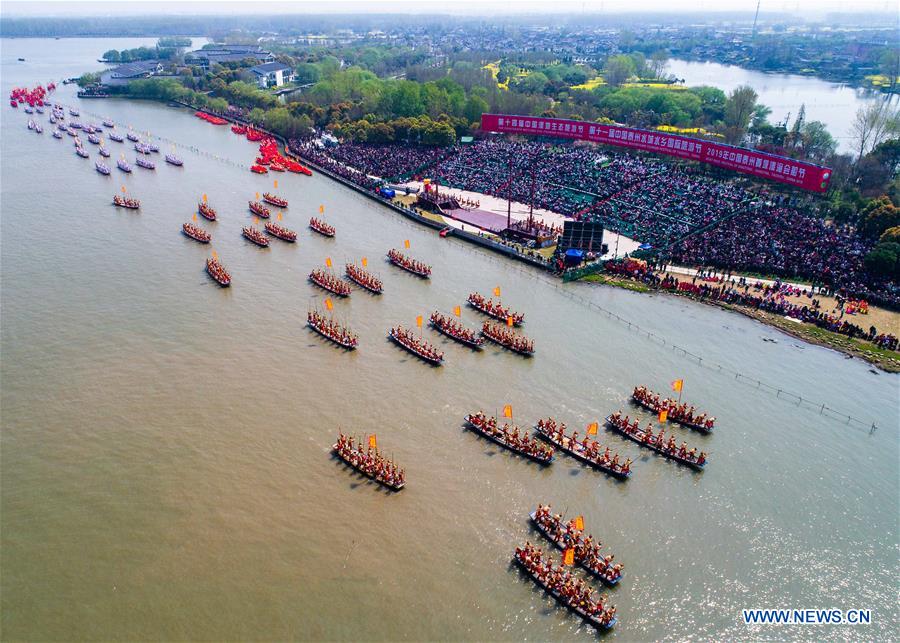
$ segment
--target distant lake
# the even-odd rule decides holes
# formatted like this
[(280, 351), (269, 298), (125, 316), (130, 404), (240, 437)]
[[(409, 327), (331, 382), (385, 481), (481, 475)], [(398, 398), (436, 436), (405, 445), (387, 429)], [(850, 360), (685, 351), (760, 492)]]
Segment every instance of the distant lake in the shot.
[[(853, 152), (853, 143), (849, 130), (853, 119), (858, 109), (869, 102), (881, 99), (882, 95), (842, 84), (834, 83), (811, 77), (792, 74), (769, 74), (740, 67), (710, 62), (694, 62), (674, 59), (669, 61), (666, 72), (686, 81), (687, 86), (709, 85), (722, 89), (726, 93), (740, 85), (751, 85), (759, 96), (759, 101), (773, 110), (769, 122), (776, 123), (782, 121), (790, 114), (792, 124), (802, 104), (806, 105), (806, 119), (822, 121), (838, 143), (840, 152)], [(890, 99), (897, 100), (896, 95)]]

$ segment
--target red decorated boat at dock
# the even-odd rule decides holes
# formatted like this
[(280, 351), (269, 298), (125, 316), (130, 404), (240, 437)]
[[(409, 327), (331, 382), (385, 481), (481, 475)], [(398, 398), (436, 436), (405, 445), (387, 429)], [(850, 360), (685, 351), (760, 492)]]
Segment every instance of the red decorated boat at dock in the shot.
[(339, 345), (350, 350), (355, 349), (358, 345), (358, 335), (352, 332), (345, 326), (335, 321), (331, 318), (326, 317), (317, 311), (308, 311), (308, 325), (322, 336)]
[(216, 210), (204, 202), (199, 202), (198, 207), (198, 213), (205, 218), (211, 221), (217, 221), (217, 214)]
[(219, 262), (217, 258), (211, 257), (206, 259), (206, 270), (211, 277), (223, 287), (229, 286), (231, 282), (230, 274), (226, 271), (223, 265)]
[(348, 278), (363, 288), (375, 294), (381, 294), (383, 291), (383, 285), (380, 279), (354, 264), (349, 263), (345, 265), (345, 271)]
[(263, 166), (256, 164), (257, 165), (252, 165), (250, 168), (251, 172), (259, 174), (267, 174), (268, 172), (267, 168)]
[(209, 243), (211, 239), (211, 235), (201, 228), (190, 223), (184, 223), (182, 227), (183, 233), (201, 243)]
[(430, 324), (437, 330), (443, 334), (455, 340), (472, 348), (480, 349), (485, 341), (478, 333), (467, 328), (453, 318), (434, 311), (430, 317)]
[(247, 226), (241, 229), (243, 236), (255, 244), (261, 247), (269, 247), (269, 239), (257, 228), (251, 226)]
[(534, 344), (533, 340), (512, 331), (505, 327), (489, 321), (484, 321), (482, 328), (482, 333), (485, 337), (498, 344), (506, 348), (515, 352), (526, 356), (530, 356), (534, 354)]
[(443, 353), (438, 350), (427, 342), (416, 336), (410, 331), (398, 325), (396, 328), (392, 328), (389, 334), (389, 338), (405, 349), (429, 363), (436, 366), (440, 366), (443, 361)]
[(351, 287), (344, 281), (330, 273), (318, 268), (312, 271), (309, 276), (310, 281), (322, 288), (334, 294), (343, 297), (348, 297), (351, 293)]
[(334, 237), (336, 232), (334, 227), (314, 217), (312, 217), (309, 222), (309, 227), (315, 231), (327, 237)]
[(287, 208), (288, 206), (288, 202), (287, 200), (267, 192), (263, 194), (263, 201), (270, 204), (278, 207)]
[(512, 317), (514, 327), (524, 323), (524, 314), (511, 311), (499, 303), (495, 303), (490, 299), (485, 299), (481, 294), (474, 292), (468, 296), (467, 301), (472, 307), (489, 316), (506, 323)]
[(264, 227), (265, 227), (266, 232), (284, 241), (291, 242), (295, 242), (297, 238), (297, 233), (291, 230), (278, 225), (273, 222), (266, 222)]
[(430, 278), (431, 272), (431, 267), (417, 260), (406, 256), (398, 250), (392, 248), (387, 254), (389, 261), (393, 264), (417, 276), (424, 278)]

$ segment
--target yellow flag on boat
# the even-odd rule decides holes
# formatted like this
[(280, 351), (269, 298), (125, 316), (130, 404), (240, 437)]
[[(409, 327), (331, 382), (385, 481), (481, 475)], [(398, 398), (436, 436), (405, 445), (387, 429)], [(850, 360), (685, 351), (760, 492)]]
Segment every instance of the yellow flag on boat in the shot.
[(327, 267), (332, 267), (332, 261), (330, 257), (326, 257), (326, 262), (325, 262)]
[(584, 530), (584, 520), (582, 515), (580, 515), (575, 518), (575, 528), (579, 530)]
[(416, 317), (416, 323), (418, 327), (422, 327), (423, 321), (423, 317), (420, 315)]
[(683, 379), (679, 379), (674, 381), (671, 383), (672, 390), (677, 392), (681, 392), (683, 387)]
[(278, 183), (277, 178), (274, 182), (274, 188), (278, 189)]
[(121, 187), (122, 194), (126, 192), (126, 188), (123, 184)]
[(207, 200), (207, 195), (205, 192), (202, 196), (202, 199), (204, 203), (206, 203), (208, 199)]
[(667, 410), (661, 410), (659, 413), (658, 417), (659, 421), (661, 424), (667, 422), (668, 412)]
[(256, 195), (256, 197), (257, 202), (260, 198), (260, 196), (259, 192), (256, 192), (255, 197)]
[(367, 258), (362, 256), (361, 263), (363, 267), (367, 267)]
[(574, 566), (574, 548), (570, 547), (565, 550), (563, 559), (564, 565), (570, 566)]
[(280, 212), (278, 212), (277, 219), (278, 221), (282, 221), (282, 213)]
[(501, 296), (501, 290), (499, 286), (498, 286), (493, 289), (494, 296), (499, 297)]
[(326, 298), (325, 300), (325, 304), (326, 308), (330, 311), (333, 310), (333, 304), (330, 298)]
[(369, 438), (368, 443), (370, 448), (377, 448), (377, 443), (376, 436), (377, 435), (373, 434), (369, 436)]
[(410, 242), (407, 238), (404, 242), (404, 247), (407, 249), (411, 248), (410, 247)]
[(513, 318), (512, 316), (508, 316), (507, 319), (507, 325), (508, 327), (512, 327), (514, 324)]
[(212, 250), (212, 255), (213, 259), (217, 260), (218, 258), (217, 252), (214, 250)]
[(324, 214), (324, 205), (320, 205), (319, 208), (319, 212), (320, 214)]
[(253, 219), (253, 224), (258, 226), (259, 220), (257, 216), (254, 216)]
[(587, 425), (587, 433), (590, 435), (596, 435), (598, 431), (598, 424), (597, 422), (593, 422)]
[(196, 222), (197, 220), (197, 215), (195, 212), (192, 217), (192, 220)]
[(454, 314), (458, 317), (462, 316), (461, 315), (461, 308), (458, 304), (454, 309)]
[(505, 405), (503, 409), (503, 415), (504, 417), (512, 419), (513, 416), (512, 407), (511, 405)]

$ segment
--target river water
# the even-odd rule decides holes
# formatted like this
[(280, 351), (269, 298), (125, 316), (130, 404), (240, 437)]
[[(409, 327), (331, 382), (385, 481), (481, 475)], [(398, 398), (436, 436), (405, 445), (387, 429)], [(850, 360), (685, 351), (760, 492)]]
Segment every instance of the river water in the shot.
[[(855, 638), (886, 641), (896, 634), (898, 559), (898, 379), (822, 348), (806, 345), (743, 317), (679, 299), (579, 284), (563, 286), (540, 273), (412, 224), (323, 176), (280, 175), (278, 191), (291, 201), (282, 223), (299, 231), (298, 244), (259, 249), (241, 239), (247, 200), (273, 184), (240, 168), (254, 157), (253, 145), (184, 111), (149, 102), (78, 100), (69, 86), (53, 98), (114, 120), (180, 143), (185, 165), (104, 178), (73, 153), (71, 143), (29, 133), (23, 113), (0, 109), (2, 202), (2, 333), (0, 486), (2, 591), (0, 607), (5, 639), (233, 639), (450, 640), (595, 639), (596, 633), (543, 594), (509, 564), (515, 545), (540, 539), (526, 519), (539, 501), (584, 518), (587, 526), (626, 566), (626, 578), (610, 595), (620, 617), (610, 639)], [(600, 440), (636, 460), (632, 480), (620, 484), (563, 456), (544, 470), (463, 430), (460, 419), (467, 411), (511, 406), (523, 426), (549, 414), (581, 427), (623, 406), (635, 383), (662, 390), (683, 376), (685, 398), (714, 411), (720, 430), (707, 438), (675, 427), (676, 436), (711, 452), (708, 471), (693, 474), (609, 433)], [(443, 368), (428, 367), (386, 341), (387, 329), (438, 309), (449, 311), (474, 289), (486, 293), (499, 284), (505, 303), (526, 313), (524, 332), (536, 341), (537, 355), (529, 360), (490, 347), (477, 354), (424, 330), (447, 354)], [(386, 284), (381, 298), (358, 291), (334, 308), (360, 335), (360, 349), (351, 354), (336, 350), (304, 327), (306, 309), (324, 299), (305, 276), (331, 256), (337, 266), (365, 255)], [(2, 89), (76, 74), (113, 43), (28, 40), (2, 43)], [(370, 433), (407, 469), (408, 488), (392, 496), (354, 475), (328, 454), (339, 427), (359, 435)], [(874, 624), (852, 631), (821, 626), (753, 630), (740, 623), (740, 609), (750, 607), (874, 609)], [(179, 233), (203, 192), (220, 213), (211, 244), (234, 277), (230, 290), (216, 287), (202, 270), (208, 250)], [(877, 424), (875, 433), (831, 419), (737, 380), (709, 365), (717, 363)], [(382, 263), (384, 252), (409, 238), (412, 254), (433, 264), (433, 279), (424, 282)], [(311, 234), (304, 225), (321, 203), (338, 232), (334, 241)], [(139, 214), (113, 209), (109, 201), (122, 184), (144, 204)], [(584, 304), (587, 300), (666, 338), (667, 347)], [(668, 347), (672, 342), (704, 357), (703, 366)], [(467, 309), (462, 319), (473, 327), (481, 320)]]
[(731, 65), (725, 65), (713, 62), (702, 62), (673, 59), (668, 62), (665, 72), (685, 81), (687, 87), (705, 85), (720, 88), (727, 93), (741, 85), (750, 85), (757, 93), (759, 102), (773, 109), (768, 121), (774, 124), (790, 118), (789, 127), (793, 124), (802, 105), (805, 105), (807, 121), (817, 120), (823, 122), (833, 137), (838, 141), (838, 152), (852, 154), (856, 153), (851, 127), (858, 109), (874, 101), (885, 100), (898, 101), (896, 96), (888, 98), (881, 94), (852, 86), (826, 81), (818, 78), (793, 74), (771, 74)]

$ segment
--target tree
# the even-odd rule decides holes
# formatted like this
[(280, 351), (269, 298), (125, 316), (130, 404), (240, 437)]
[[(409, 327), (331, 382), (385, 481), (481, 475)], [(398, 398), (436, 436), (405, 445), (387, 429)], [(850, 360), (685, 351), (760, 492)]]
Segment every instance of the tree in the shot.
[(463, 114), (469, 123), (478, 122), (480, 121), (482, 113), (489, 111), (489, 105), (484, 99), (474, 95), (469, 97), (465, 104), (463, 111)]
[(658, 79), (662, 78), (664, 72), (668, 64), (668, 52), (661, 49), (653, 52), (651, 55), (648, 66), (654, 77)]
[(607, 84), (614, 87), (619, 86), (628, 80), (635, 72), (635, 66), (632, 58), (625, 55), (612, 56), (608, 59), (604, 68), (604, 78)]
[(743, 85), (733, 89), (725, 103), (724, 118), (726, 127), (725, 136), (728, 143), (737, 144), (743, 140), (756, 108), (758, 95), (750, 86)]
[(886, 100), (874, 100), (867, 105), (859, 108), (852, 123), (850, 132), (856, 144), (857, 158), (861, 158), (886, 139), (900, 132), (900, 107), (894, 107)]
[(805, 123), (801, 129), (800, 136), (800, 143), (804, 155), (811, 160), (822, 161), (834, 154), (838, 144), (827, 130), (825, 124), (819, 121), (810, 121)]
[(886, 229), (879, 239), (879, 243), (900, 243), (900, 226), (896, 226)]
[(896, 89), (898, 80), (900, 77), (900, 48), (892, 47), (884, 51), (879, 59), (879, 69), (880, 73), (888, 78), (888, 89), (892, 92)]
[(111, 49), (103, 54), (102, 59), (108, 62), (118, 62), (121, 60), (119, 50)]
[(893, 227), (900, 226), (900, 209), (894, 206), (888, 197), (884, 196), (871, 202), (861, 211), (860, 232), (869, 237), (874, 238), (878, 238), (887, 230)]
[(866, 268), (877, 275), (889, 278), (895, 278), (900, 276), (900, 243), (887, 242), (889, 243), (879, 243), (865, 256), (864, 261)]

